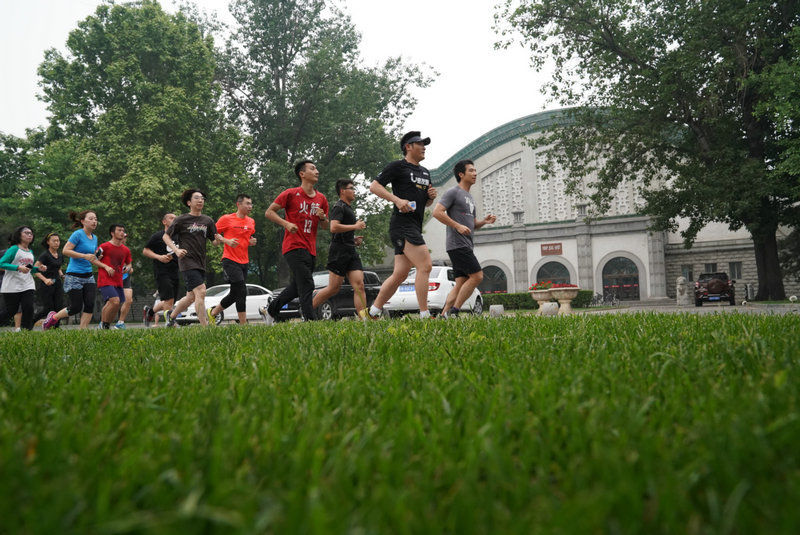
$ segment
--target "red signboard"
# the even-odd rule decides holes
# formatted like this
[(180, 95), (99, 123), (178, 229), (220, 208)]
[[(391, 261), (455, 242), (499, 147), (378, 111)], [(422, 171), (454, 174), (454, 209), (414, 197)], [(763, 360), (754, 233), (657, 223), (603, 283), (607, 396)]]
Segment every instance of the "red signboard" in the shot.
[(550, 255), (562, 255), (562, 243), (550, 243), (548, 244), (541, 244), (541, 253), (543, 256)]

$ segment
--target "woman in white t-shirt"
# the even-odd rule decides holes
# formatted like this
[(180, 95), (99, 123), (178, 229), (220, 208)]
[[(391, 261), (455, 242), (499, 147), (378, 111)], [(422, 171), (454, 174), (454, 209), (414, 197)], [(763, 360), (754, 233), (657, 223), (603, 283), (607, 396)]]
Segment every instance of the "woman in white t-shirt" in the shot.
[[(12, 315), (21, 308), (22, 316), (21, 327), (27, 330), (31, 330), (33, 326), (35, 286), (32, 274), (37, 272), (38, 268), (34, 265), (35, 259), (30, 247), (34, 237), (33, 230), (26, 226), (19, 226), (13, 233), (9, 241), (11, 246), (0, 259), (0, 268), (6, 271), (0, 289), (6, 304), (6, 315)], [(4, 323), (8, 318), (0, 318), (0, 324)]]

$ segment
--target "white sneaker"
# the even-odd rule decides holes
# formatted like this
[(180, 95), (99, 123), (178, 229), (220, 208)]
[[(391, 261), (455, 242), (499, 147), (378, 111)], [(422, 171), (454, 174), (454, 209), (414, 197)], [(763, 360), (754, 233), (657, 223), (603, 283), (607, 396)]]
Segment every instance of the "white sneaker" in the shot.
[(267, 326), (271, 326), (274, 325), (275, 320), (274, 319), (268, 312), (267, 307), (259, 307), (259, 314), (262, 318)]

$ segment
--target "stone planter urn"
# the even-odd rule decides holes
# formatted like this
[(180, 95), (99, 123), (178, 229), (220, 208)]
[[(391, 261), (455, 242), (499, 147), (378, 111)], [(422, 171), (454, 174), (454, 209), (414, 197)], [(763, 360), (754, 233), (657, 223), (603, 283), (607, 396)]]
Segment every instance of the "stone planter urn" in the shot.
[(556, 303), (550, 303), (552, 296), (550, 289), (545, 289), (541, 290), (531, 290), (530, 293), (533, 299), (537, 301), (538, 305), (538, 309), (536, 315), (553, 315), (552, 306)]
[(554, 288), (550, 290), (552, 298), (556, 299), (560, 305), (559, 308), (558, 315), (567, 315), (572, 313), (571, 301), (577, 297), (579, 290), (577, 287), (571, 287), (567, 288)]

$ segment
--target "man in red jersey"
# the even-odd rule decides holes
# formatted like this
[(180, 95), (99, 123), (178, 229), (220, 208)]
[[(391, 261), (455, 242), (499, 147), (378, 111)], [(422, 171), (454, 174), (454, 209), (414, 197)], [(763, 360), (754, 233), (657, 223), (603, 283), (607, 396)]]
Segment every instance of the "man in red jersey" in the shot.
[(256, 239), (253, 235), (255, 231), (255, 221), (249, 216), (253, 207), (252, 198), (245, 194), (239, 194), (236, 198), (237, 212), (221, 216), (216, 224), (217, 240), (224, 244), (222, 262), (223, 271), (226, 279), (230, 284), (230, 291), (216, 306), (207, 310), (209, 324), (215, 324), (217, 316), (231, 304), (235, 303), (240, 325), (246, 323), (246, 297), (247, 293), (246, 282), (249, 261), (248, 248), (256, 244)]
[[(303, 160), (295, 165), (295, 173), (301, 181), (301, 186), (283, 191), (269, 207), (264, 216), (269, 220), (285, 229), (282, 251), (292, 273), (292, 281), (267, 308), (260, 310), (267, 324), (272, 324), (283, 306), (295, 298), (299, 297), (301, 313), (306, 321), (315, 319), (312, 304), (314, 286), (312, 274), (315, 266), (317, 229), (320, 224), (325, 228), (329, 228), (328, 209), (328, 202), (323, 194), (314, 189), (319, 179), (319, 171), (311, 160)], [(280, 217), (276, 211), (285, 210), (285, 219)]]
[(123, 274), (130, 270), (132, 261), (130, 250), (122, 243), (126, 234), (124, 226), (117, 224), (112, 224), (108, 230), (112, 239), (100, 245), (98, 258), (102, 263), (98, 272), (98, 288), (105, 301), (101, 314), (101, 320), (99, 328), (106, 329), (110, 328), (111, 323), (115, 321), (121, 305), (126, 299), (123, 287)]

